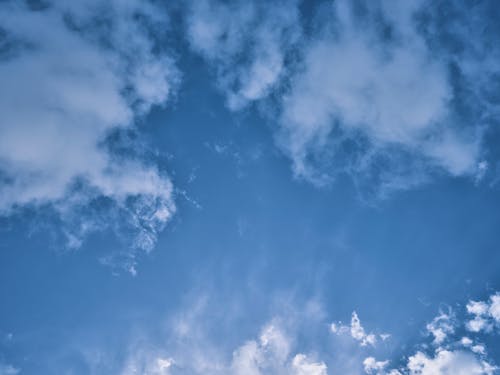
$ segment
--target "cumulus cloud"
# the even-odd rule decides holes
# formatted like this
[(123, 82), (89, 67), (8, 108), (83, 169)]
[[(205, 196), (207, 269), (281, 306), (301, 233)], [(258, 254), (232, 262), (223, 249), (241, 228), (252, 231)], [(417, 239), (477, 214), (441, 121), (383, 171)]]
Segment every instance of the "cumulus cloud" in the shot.
[[(366, 374), (391, 375), (450, 375), (454, 374), (473, 375), (489, 375), (497, 373), (498, 368), (486, 359), (486, 346), (478, 342), (481, 336), (465, 336), (457, 340), (455, 336), (458, 326), (464, 326), (468, 330), (475, 334), (490, 330), (495, 322), (494, 316), (498, 294), (493, 294), (488, 302), (478, 301), (470, 301), (466, 306), (466, 313), (476, 316), (471, 320), (458, 320), (452, 310), (448, 313), (441, 313), (437, 316), (426, 326), (426, 330), (434, 336), (433, 343), (434, 349), (430, 351), (428, 346), (424, 345), (413, 354), (409, 355), (405, 364), (399, 368), (389, 369), (389, 361), (378, 361), (373, 357), (367, 357), (364, 362), (364, 366)], [(485, 323), (477, 323), (478, 316)]]
[(315, 362), (310, 360), (307, 355), (300, 353), (290, 357), (291, 346), (290, 339), (277, 327), (273, 325), (269, 325), (263, 329), (258, 341), (250, 341), (238, 348), (233, 354), (233, 358), (230, 366), (232, 374), (239, 375), (284, 374), (307, 375), (327, 375), (327, 366), (322, 362)]
[(451, 318), (450, 314), (442, 313), (433, 319), (426, 327), (427, 331), (432, 334), (434, 338), (433, 343), (436, 345), (440, 345), (447, 339), (448, 335), (453, 334), (455, 329), (452, 317)]
[(288, 2), (279, 1), (270, 3), (262, 1), (247, 2), (239, 1), (229, 3), (215, 0), (192, 1), (187, 17), (187, 33), (190, 47), (215, 67), (218, 85), (226, 95), (229, 109), (240, 109), (250, 103), (264, 98), (279, 86), (280, 81), (286, 73), (286, 58), (300, 35), (299, 22), (299, 14), (296, 1)]
[(385, 369), (389, 362), (390, 361), (378, 361), (373, 357), (367, 357), (363, 362), (364, 369), (367, 374), (380, 374)]
[(314, 168), (322, 165), (316, 162), (318, 153), (342, 160), (334, 169), (356, 174), (377, 167), (372, 163), (383, 163), (386, 174), (380, 183), (392, 184), (391, 180), (406, 173), (408, 182), (418, 182), (418, 176), (411, 176), (411, 168), (422, 165), (441, 169), (452, 175), (475, 175), (479, 157), (479, 139), (476, 133), (463, 131), (450, 122), (450, 103), (454, 97), (453, 87), (449, 79), (446, 62), (433, 56), (423, 37), (418, 33), (415, 18), (421, 2), (417, 1), (394, 4), (370, 2), (356, 12), (349, 2), (339, 1), (330, 11), (332, 20), (321, 37), (311, 40), (304, 49), (304, 68), (292, 77), (291, 89), (283, 101), (282, 135), (283, 146), (292, 158), (296, 174), (322, 182), (321, 167), (317, 173)]
[(491, 28), (496, 28), (486, 5), (478, 5), (471, 10), (473, 16), (469, 18), (468, 7), (449, 2), (452, 17), (443, 18), (440, 5), (417, 0), (402, 3), (334, 1), (318, 6), (311, 26), (305, 14), (301, 16), (297, 3), (229, 3), (205, 0), (192, 6), (187, 17), (187, 34), (192, 49), (202, 55), (216, 71), (218, 85), (226, 95), (230, 109), (237, 110), (252, 102), (267, 99), (265, 108), (275, 126), (277, 144), (291, 158), (295, 175), (319, 185), (329, 183), (340, 174), (349, 174), (360, 189), (382, 196), (395, 190), (404, 189), (427, 182), (435, 175), (466, 176), (477, 182), (483, 179), (490, 163), (484, 159), (487, 154), (483, 140), (485, 132), (499, 111), (493, 90), (498, 86), (498, 51), (493, 40), (480, 31), (483, 18)]
[[(164, 337), (165, 341), (149, 340), (143, 336), (130, 348), (128, 356), (120, 368), (119, 374), (172, 375), (194, 374), (213, 375), (324, 375), (340, 373), (347, 374), (396, 375), (490, 375), (498, 373), (498, 369), (487, 355), (486, 345), (481, 343), (481, 332), (459, 337), (467, 321), (462, 312), (450, 309), (447, 314), (440, 313), (424, 328), (431, 332), (441, 329), (446, 333), (434, 335), (433, 341), (429, 340), (427, 332), (422, 336), (420, 341), (408, 347), (403, 336), (385, 343), (384, 348), (371, 345), (343, 345), (344, 340), (337, 339), (337, 335), (345, 335), (359, 343), (368, 336), (356, 315), (350, 325), (337, 324), (328, 326), (324, 318), (305, 312), (299, 314), (300, 308), (292, 308), (289, 304), (283, 311), (261, 325), (256, 326), (257, 331), (221, 328), (218, 313), (210, 309), (206, 299), (202, 299), (170, 321), (171, 329)], [(391, 358), (376, 358), (389, 353)], [(212, 324), (211, 319), (217, 320), (216, 329)], [(108, 369), (107, 373), (117, 373)], [(229, 311), (225, 310), (226, 319)], [(241, 336), (242, 331), (248, 332)], [(335, 335), (327, 334), (333, 331)]]
[(373, 333), (367, 333), (362, 325), (360, 319), (355, 311), (352, 313), (350, 325), (345, 325), (341, 323), (331, 323), (330, 328), (331, 332), (338, 335), (342, 335), (349, 334), (354, 340), (358, 341), (361, 346), (375, 346), (377, 342), (377, 336), (384, 341), (390, 336), (386, 334), (377, 335)]
[[(62, 221), (68, 247), (78, 247), (87, 233), (107, 227), (121, 226), (132, 233), (132, 248), (150, 250), (154, 244), (157, 232), (162, 229), (175, 210), (172, 195), (172, 185), (165, 173), (142, 157), (139, 145), (132, 142), (118, 142), (120, 132), (134, 130), (136, 117), (146, 114), (152, 106), (165, 104), (178, 80), (178, 74), (171, 58), (164, 51), (156, 52), (156, 41), (151, 38), (152, 32), (162, 35), (169, 21), (148, 2), (91, 0), (84, 2), (53, 1), (37, 3), (6, 1), (0, 7), (0, 79), (2, 83), (0, 90), (0, 213), (6, 216), (26, 207), (51, 207)], [(118, 152), (112, 148), (130, 150), (134, 151)]]
[[(232, 353), (230, 360), (223, 360), (223, 356), (209, 348), (214, 344), (203, 343), (203, 350), (197, 350), (196, 346), (202, 344), (199, 340), (194, 340), (190, 346), (172, 349), (176, 352), (176, 358), (162, 357), (156, 349), (145, 350), (135, 347), (128, 358), (120, 375), (129, 375), (133, 374), (152, 375), (199, 374), (222, 375), (226, 374), (243, 375), (287, 374), (300, 375), (327, 375), (327, 367), (325, 363), (320, 361), (315, 361), (307, 355), (303, 353), (292, 354), (292, 341), (285, 330), (272, 322), (265, 325), (257, 339), (248, 340), (236, 348)], [(187, 337), (182, 335), (176, 338), (181, 341)]]
[(466, 307), (467, 311), (473, 318), (467, 321), (466, 328), (471, 332), (491, 332), (495, 326), (500, 325), (500, 294), (497, 294), (490, 296), (488, 301), (469, 301)]
[(443, 351), (438, 351), (434, 357), (430, 357), (420, 352), (417, 353), (409, 358), (407, 367), (409, 374), (413, 374), (430, 375), (434, 374), (445, 375), (492, 375), (495, 369), (487, 363), (479, 360), (471, 354), (459, 350), (455, 351), (441, 350)]

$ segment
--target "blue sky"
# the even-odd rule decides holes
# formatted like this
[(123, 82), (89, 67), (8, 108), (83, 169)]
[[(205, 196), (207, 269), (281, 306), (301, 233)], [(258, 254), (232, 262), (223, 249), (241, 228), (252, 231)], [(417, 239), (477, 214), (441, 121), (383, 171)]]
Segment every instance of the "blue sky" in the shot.
[(180, 2), (126, 0), (44, 1), (6, 1), (0, 3), (0, 364), (0, 375), (34, 374), (95, 375), (364, 375), (483, 375), (500, 373), (500, 291), (498, 243), (499, 168), (500, 6), (494, 1), (241, 1), (203, 0)]

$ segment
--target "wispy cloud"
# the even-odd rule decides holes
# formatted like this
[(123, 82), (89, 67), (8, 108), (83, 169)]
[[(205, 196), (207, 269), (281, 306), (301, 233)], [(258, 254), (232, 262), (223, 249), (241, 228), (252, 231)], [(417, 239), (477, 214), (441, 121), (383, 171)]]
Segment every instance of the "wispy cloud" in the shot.
[(13, 366), (0, 363), (0, 375), (16, 375), (20, 373), (20, 369), (13, 367)]
[(265, 98), (279, 86), (281, 80), (286, 74), (286, 58), (300, 35), (299, 18), (297, 2), (264, 2), (258, 1), (252, 2), (238, 1), (230, 3), (220, 1), (204, 0), (192, 2), (187, 15), (187, 26), (188, 38), (191, 48), (205, 58), (216, 70), (217, 83), (226, 95), (228, 107), (234, 110), (240, 109), (253, 102)]

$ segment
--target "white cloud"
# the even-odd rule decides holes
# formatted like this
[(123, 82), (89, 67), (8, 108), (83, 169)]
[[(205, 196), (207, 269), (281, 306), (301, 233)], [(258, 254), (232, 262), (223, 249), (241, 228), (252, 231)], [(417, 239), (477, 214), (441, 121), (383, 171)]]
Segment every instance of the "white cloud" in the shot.
[(312, 362), (306, 355), (302, 354), (297, 354), (293, 359), (292, 364), (293, 374), (298, 375), (327, 375), (327, 365), (323, 362)]
[[(449, 121), (450, 113), (449, 103), (454, 95), (449, 79), (446, 64), (432, 55), (423, 39), (417, 32), (412, 18), (420, 2), (386, 5), (367, 5), (367, 13), (362, 20), (357, 18), (346, 1), (336, 1), (328, 30), (320, 37), (312, 40), (306, 45), (304, 53), (304, 68), (291, 78), (291, 89), (283, 101), (282, 134), (282, 146), (293, 160), (297, 175), (321, 182), (323, 170), (316, 171), (314, 160), (319, 153), (335, 159), (329, 163), (335, 165), (333, 173), (344, 171), (362, 174), (367, 167), (372, 170), (379, 154), (390, 159), (401, 153), (410, 155), (409, 160), (400, 160), (395, 162), (409, 164), (401, 171), (393, 165), (393, 172), (384, 178), (391, 180), (401, 173), (411, 174), (411, 168), (415, 168), (415, 160), (443, 170), (452, 175), (471, 175), (476, 173), (479, 153), (479, 140), (475, 135), (460, 131)], [(391, 39), (387, 40), (379, 31), (377, 21), (391, 26)], [(347, 146), (349, 155), (342, 155)], [(383, 18), (374, 20), (377, 15)], [(397, 187), (405, 186), (398, 182)]]
[(460, 350), (454, 351), (442, 350), (437, 352), (435, 356), (431, 357), (421, 352), (419, 352), (409, 358), (407, 366), (409, 375), (489, 375), (494, 373), (494, 367), (485, 362), (481, 361), (471, 354)]
[[(184, 332), (176, 338), (178, 346), (171, 349), (175, 353), (174, 358), (159, 355), (160, 350), (152, 348), (146, 350), (140, 345), (135, 345), (119, 375), (130, 375), (134, 374), (149, 375), (201, 374), (224, 375), (229, 373), (235, 375), (265, 375), (269, 374), (282, 375), (327, 375), (327, 365), (323, 362), (316, 362), (303, 352), (292, 355), (292, 340), (283, 329), (277, 326), (274, 321), (264, 326), (257, 339), (249, 340), (237, 347), (233, 352), (229, 361), (222, 360), (224, 356), (214, 350), (213, 343), (205, 342), (194, 332)], [(190, 344), (184, 346), (181, 342), (187, 339)]]
[(467, 351), (459, 349), (455, 350), (448, 350), (439, 348), (431, 355), (426, 354), (422, 351), (418, 351), (409, 357), (407, 362), (402, 368), (396, 369), (386, 370), (389, 361), (378, 361), (373, 357), (366, 358), (363, 363), (366, 374), (389, 375), (486, 375), (490, 375), (494, 374), (497, 368), (489, 363), (477, 357), (474, 353), (484, 355), (484, 347), (480, 346), (474, 346), (471, 351)]
[[(133, 232), (133, 247), (151, 250), (158, 233), (176, 210), (172, 199), (172, 184), (166, 175), (155, 167), (142, 161), (140, 156), (126, 156), (109, 151), (112, 144), (106, 140), (113, 131), (133, 129), (135, 117), (146, 114), (153, 105), (164, 105), (179, 77), (171, 59), (166, 55), (153, 52), (154, 42), (150, 37), (150, 29), (160, 25), (165, 30), (168, 20), (147, 3), (136, 1), (94, 1), (74, 2), (53, 1), (41, 9), (33, 9), (21, 2), (4, 2), (0, 8), (0, 16), (7, 52), (0, 57), (0, 110), (2, 114), (0, 126), (0, 214), (9, 215), (24, 207), (52, 207), (66, 225), (64, 230), (69, 247), (78, 247), (87, 233), (119, 221)], [(138, 145), (130, 143), (121, 145), (139, 151)]]
[(299, 23), (297, 3), (293, 1), (272, 3), (259, 1), (251, 2), (240, 1), (229, 3), (215, 0), (192, 1), (187, 18), (187, 28), (188, 38), (192, 49), (202, 55), (216, 70), (218, 84), (225, 94), (229, 108), (240, 109), (250, 103), (266, 97), (279, 83), (286, 71), (285, 60), (287, 54), (295, 43), (299, 34), (298, 27)]
[(348, 333), (354, 339), (359, 342), (361, 346), (375, 346), (377, 342), (377, 336), (381, 338), (384, 341), (390, 337), (390, 335), (386, 334), (377, 335), (373, 333), (367, 333), (362, 325), (360, 319), (355, 311), (352, 313), (350, 325), (348, 326), (341, 323), (332, 323), (330, 326), (330, 331), (338, 335), (346, 334)]
[(469, 301), (466, 307), (468, 313), (474, 317), (466, 323), (466, 328), (471, 332), (491, 332), (494, 327), (500, 325), (500, 294), (495, 294), (490, 296), (488, 301)]
[[(430, 331), (448, 324), (452, 325), (438, 345), (429, 345), (428, 335), (422, 336), (422, 341), (408, 346), (404, 337), (398, 337), (382, 347), (352, 345), (328, 335), (328, 329), (323, 316), (319, 317), (288, 305), (278, 314), (262, 326), (255, 338), (250, 330), (250, 338), (243, 338), (249, 331), (241, 326), (241, 320), (237, 318), (237, 329), (233, 329), (232, 325), (224, 327), (220, 325), (220, 312), (209, 309), (208, 298), (202, 298), (169, 322), (172, 329), (164, 333), (164, 343), (155, 335), (154, 341), (143, 336), (130, 347), (129, 354), (120, 370), (119, 375), (143, 374), (148, 375), (227, 375), (301, 375), (356, 374), (364, 373), (374, 375), (491, 375), (497, 373), (497, 368), (487, 356), (487, 346), (479, 342), (480, 334), (461, 337), (455, 337), (464, 323), (459, 313), (450, 310), (448, 314), (440, 314), (430, 323), (433, 328), (425, 327)], [(354, 339), (359, 344), (368, 336), (355, 316), (350, 325), (334, 324), (329, 327), (330, 332)], [(381, 353), (390, 354), (392, 358), (376, 359)], [(227, 320), (233, 318), (226, 308), (223, 315)], [(218, 322), (212, 327), (213, 320)]]
[(426, 328), (428, 332), (432, 334), (434, 337), (433, 343), (436, 345), (440, 345), (447, 339), (448, 335), (453, 334), (455, 329), (453, 321), (450, 314), (442, 313), (433, 319), (431, 323), (427, 324)]
[[(483, 134), (486, 128), (485, 119), (498, 112), (498, 107), (485, 93), (488, 79), (499, 71), (494, 61), (499, 52), (486, 53), (488, 44), (478, 32), (470, 39), (466, 34), (468, 18), (463, 12), (455, 12), (457, 19), (442, 21), (424, 0), (417, 0), (400, 3), (367, 2), (353, 11), (353, 3), (346, 1), (328, 2), (316, 8), (313, 27), (309, 28), (308, 20), (299, 18), (298, 3), (231, 2), (205, 0), (193, 3), (187, 17), (188, 39), (192, 48), (204, 57), (216, 71), (218, 85), (226, 95), (230, 109), (237, 110), (254, 101), (269, 99), (263, 107), (275, 122), (277, 144), (292, 160), (295, 175), (320, 185), (330, 182), (339, 174), (346, 173), (352, 176), (360, 190), (370, 190), (382, 197), (393, 190), (405, 189), (427, 182), (435, 175), (467, 176), (478, 182), (484, 178), (489, 163), (484, 158)], [(464, 52), (458, 56), (446, 46), (440, 46), (442, 33), (452, 34), (463, 40)], [(470, 87), (470, 91), (458, 91), (450, 66), (458, 66), (465, 86)], [(427, 17), (425, 23), (419, 17), (423, 12)]]
[(381, 374), (384, 369), (385, 369), (389, 362), (390, 361), (378, 361), (373, 357), (367, 357), (363, 362), (364, 369), (367, 374)]
[(156, 354), (150, 353), (143, 350), (139, 350), (132, 354), (128, 359), (120, 373), (120, 375), (171, 375), (171, 368), (174, 362), (171, 358), (163, 357)]

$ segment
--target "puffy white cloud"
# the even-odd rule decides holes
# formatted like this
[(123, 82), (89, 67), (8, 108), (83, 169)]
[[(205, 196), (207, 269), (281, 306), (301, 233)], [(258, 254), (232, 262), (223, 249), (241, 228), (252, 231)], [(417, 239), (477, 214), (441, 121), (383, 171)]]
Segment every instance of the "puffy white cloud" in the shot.
[(427, 324), (426, 328), (434, 337), (433, 343), (436, 345), (440, 345), (447, 339), (448, 335), (453, 334), (455, 329), (452, 318), (450, 314), (442, 313), (433, 319), (431, 323)]
[(278, 327), (272, 324), (265, 327), (262, 332), (258, 341), (249, 341), (234, 351), (232, 361), (230, 367), (232, 374), (239, 375), (289, 374), (300, 375), (327, 375), (327, 365), (323, 362), (313, 362), (307, 355), (300, 353), (291, 356), (291, 339)]
[(407, 366), (409, 375), (489, 375), (494, 373), (495, 368), (487, 363), (480, 360), (471, 354), (460, 350), (454, 351), (442, 350), (437, 352), (435, 356), (431, 357), (421, 352), (419, 352), (409, 358)]
[(490, 332), (495, 326), (500, 324), (500, 294), (495, 294), (490, 296), (488, 301), (469, 301), (466, 307), (468, 313), (474, 317), (465, 324), (467, 329), (472, 332), (482, 332), (480, 331)]
[(218, 84), (226, 95), (228, 106), (232, 109), (239, 109), (252, 102), (266, 97), (279, 83), (286, 71), (285, 59), (291, 48), (296, 42), (299, 35), (299, 15), (296, 1), (288, 2), (280, 1), (271, 3), (258, 1), (252, 2), (238, 1), (229, 3), (216, 0), (193, 1), (187, 16), (187, 29), (189, 42), (193, 50), (201, 54), (216, 70)]
[[(354, 339), (359, 342), (361, 346), (375, 346), (377, 342), (377, 335), (373, 333), (367, 333), (362, 325), (360, 319), (355, 311), (352, 313), (350, 325), (348, 326), (341, 323), (332, 323), (330, 326), (330, 331), (338, 335), (344, 334), (348, 333)], [(385, 341), (391, 335), (383, 334), (378, 335), (381, 339)]]
[(0, 214), (9, 215), (24, 207), (52, 207), (63, 221), (67, 244), (77, 248), (87, 233), (104, 227), (123, 226), (131, 233), (134, 248), (151, 249), (158, 233), (176, 210), (172, 198), (172, 185), (168, 177), (140, 156), (140, 145), (126, 141), (118, 146), (135, 151), (123, 153), (111, 151), (118, 141), (109, 139), (113, 132), (133, 129), (136, 117), (146, 114), (153, 105), (164, 105), (178, 79), (178, 74), (171, 59), (163, 53), (154, 52), (155, 42), (150, 35), (153, 30), (162, 35), (169, 21), (148, 2), (91, 0), (84, 2), (49, 1), (40, 8), (33, 8), (23, 2), (6, 1), (0, 7), (0, 23), (2, 27), (0, 66), (0, 112)]
[[(393, 174), (410, 172), (399, 169), (401, 162), (415, 166), (416, 160), (446, 171), (452, 175), (470, 175), (476, 173), (479, 154), (479, 140), (475, 134), (461, 131), (450, 122), (450, 103), (454, 94), (448, 75), (446, 63), (434, 57), (417, 30), (413, 18), (420, 2), (392, 4), (373, 2), (367, 5), (363, 16), (355, 15), (348, 1), (336, 1), (332, 11), (331, 23), (321, 37), (312, 40), (305, 45), (303, 69), (291, 78), (291, 89), (283, 101), (282, 132), (282, 145), (293, 159), (296, 174), (321, 182), (323, 170), (315, 171), (316, 154), (339, 159), (334, 169), (357, 173), (373, 166), (382, 157), (396, 163)], [(391, 38), (380, 34), (380, 22), (391, 29)], [(397, 160), (399, 153), (410, 155), (407, 159)], [(388, 179), (396, 178), (390, 173)]]
[(455, 350), (448, 350), (438, 348), (433, 355), (429, 355), (419, 351), (409, 357), (407, 362), (402, 368), (396, 369), (386, 370), (389, 361), (378, 361), (373, 357), (367, 357), (363, 363), (366, 374), (389, 375), (487, 375), (494, 374), (497, 368), (485, 361), (477, 357), (474, 353), (484, 355), (484, 349), (477, 351), (478, 350), (467, 351), (459, 349)]
[(312, 362), (306, 355), (302, 354), (297, 354), (293, 359), (292, 364), (293, 374), (298, 375), (327, 375), (327, 365), (323, 362)]
[[(231, 109), (238, 110), (250, 102), (267, 98), (265, 109), (275, 124), (277, 145), (291, 158), (295, 174), (319, 185), (328, 183), (339, 174), (346, 173), (353, 177), (357, 186), (382, 196), (390, 191), (409, 188), (427, 181), (435, 174), (470, 177), (477, 182), (484, 178), (487, 168), (482, 141), (487, 119), (498, 112), (498, 107), (485, 92), (492, 81), (483, 77), (494, 77), (499, 70), (494, 62), (498, 52), (487, 53), (490, 43), (476, 31), (470, 39), (466, 34), (468, 29), (481, 30), (464, 12), (455, 11), (456, 19), (439, 19), (437, 6), (427, 6), (424, 0), (409, 1), (404, 3), (364, 2), (356, 5), (347, 1), (329, 2), (318, 7), (313, 28), (300, 16), (297, 3), (225, 2), (204, 0), (192, 6), (187, 18), (188, 39), (192, 48), (203, 56), (215, 69), (219, 86), (225, 94)], [(458, 55), (442, 42), (449, 34), (463, 42), (463, 53)], [(471, 90), (459, 90), (457, 79), (466, 87)], [(454, 67), (458, 67), (460, 78), (453, 74)]]
[(363, 362), (364, 369), (367, 374), (381, 374), (386, 367), (388, 365), (389, 361), (378, 361), (373, 357), (367, 357)]
[[(206, 374), (217, 375), (231, 374), (238, 375), (286, 375), (290, 374), (297, 375), (327, 375), (327, 365), (323, 362), (316, 362), (307, 355), (302, 353), (292, 354), (292, 343), (291, 339), (284, 330), (273, 323), (268, 323), (262, 330), (258, 338), (244, 343), (234, 350), (229, 361), (222, 360), (224, 356), (213, 351), (213, 343), (202, 342), (199, 337), (190, 337), (193, 341), (187, 346), (173, 346), (172, 350), (177, 354), (174, 358), (161, 356), (159, 350), (151, 348), (147, 350), (141, 349), (141, 345), (135, 345), (120, 374), (125, 375), (139, 374), (144, 375)], [(186, 332), (177, 338), (179, 342), (186, 339)], [(199, 351), (196, 346), (201, 344), (203, 346)]]
[[(455, 337), (463, 323), (461, 314), (450, 309), (448, 314), (441, 313), (426, 327), (429, 332), (440, 328), (447, 332), (437, 346), (436, 339), (440, 334), (434, 336), (434, 345), (423, 335), (423, 341), (409, 348), (402, 337), (381, 347), (354, 345), (343, 345), (346, 340), (339, 340), (327, 334), (327, 326), (324, 319), (306, 312), (300, 314), (288, 305), (282, 312), (262, 326), (257, 336), (246, 340), (242, 338), (238, 329), (235, 336), (226, 334), (235, 330), (222, 328), (218, 322), (216, 330), (208, 320), (218, 318), (218, 313), (213, 316), (214, 311), (210, 310), (211, 319), (207, 317), (208, 301), (203, 298), (171, 321), (173, 330), (165, 335), (165, 342), (154, 340), (155, 344), (143, 337), (132, 346), (129, 356), (121, 368), (120, 374), (171, 375), (195, 374), (212, 375), (325, 375), (329, 373), (385, 375), (493, 375), (499, 370), (487, 356), (487, 347), (479, 342), (481, 336), (477, 334), (463, 337)], [(352, 338), (359, 344), (367, 335), (354, 313), (351, 325), (335, 324), (330, 326), (330, 332)], [(391, 353), (391, 358), (376, 359), (382, 353)], [(454, 328), (441, 328), (449, 325)]]

